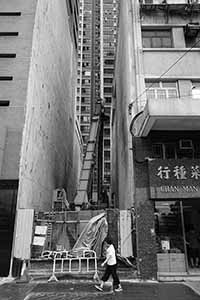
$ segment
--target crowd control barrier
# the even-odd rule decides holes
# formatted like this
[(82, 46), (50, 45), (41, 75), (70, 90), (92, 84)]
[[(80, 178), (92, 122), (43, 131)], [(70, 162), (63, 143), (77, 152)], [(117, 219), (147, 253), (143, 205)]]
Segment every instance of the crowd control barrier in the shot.
[(97, 261), (96, 252), (92, 250), (77, 250), (72, 252), (68, 251), (62, 251), (54, 252), (53, 265), (52, 275), (49, 279), (48, 281), (54, 281), (52, 280), (58, 281), (57, 275), (71, 274), (80, 274), (78, 273), (94, 274), (94, 278), (98, 278), (97, 267)]

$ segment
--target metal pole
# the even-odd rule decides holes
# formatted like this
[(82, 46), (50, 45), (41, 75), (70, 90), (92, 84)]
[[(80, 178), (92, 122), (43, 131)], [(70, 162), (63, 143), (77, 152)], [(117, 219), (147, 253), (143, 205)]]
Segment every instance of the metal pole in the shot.
[(180, 201), (180, 205), (181, 219), (182, 226), (183, 238), (184, 247), (185, 259), (186, 272), (188, 273), (188, 257), (187, 252), (186, 241), (185, 228), (184, 219), (183, 212), (183, 208), (182, 201)]

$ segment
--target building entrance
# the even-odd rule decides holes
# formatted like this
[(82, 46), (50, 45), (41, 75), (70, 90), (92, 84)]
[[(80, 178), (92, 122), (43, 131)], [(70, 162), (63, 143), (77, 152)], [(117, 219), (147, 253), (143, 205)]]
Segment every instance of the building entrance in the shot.
[(10, 262), (12, 246), (14, 226), (15, 214), (16, 208), (17, 192), (17, 188), (18, 182), (13, 180), (0, 180), (0, 277), (5, 277), (9, 275)]
[(197, 199), (195, 200), (191, 200), (159, 201), (155, 201), (155, 224), (157, 248), (157, 255), (158, 273), (200, 273), (200, 203)]
[(182, 201), (183, 209), (183, 213), (185, 232), (186, 246), (188, 265), (188, 270), (190, 273), (195, 272), (199, 272), (200, 274), (200, 203), (199, 199), (194, 199), (196, 200), (184, 200)]

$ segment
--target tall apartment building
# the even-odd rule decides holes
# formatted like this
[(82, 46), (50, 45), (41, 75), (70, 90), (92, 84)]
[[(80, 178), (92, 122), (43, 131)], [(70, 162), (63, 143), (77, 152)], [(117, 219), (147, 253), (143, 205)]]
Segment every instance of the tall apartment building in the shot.
[[(143, 278), (154, 279), (164, 279), (167, 273), (168, 278), (179, 275), (181, 279), (195, 273), (199, 275), (198, 260), (192, 249), (199, 253), (200, 247), (196, 239), (200, 229), (200, 206), (199, 202), (200, 192), (200, 122), (200, 61), (199, 57), (200, 49), (200, 1), (170, 0), (163, 1), (155, 0), (121, 0), (120, 7), (120, 23), (116, 64), (115, 85), (115, 94), (116, 98), (113, 108), (113, 161), (115, 165), (112, 189), (119, 201), (119, 207), (129, 208), (133, 207), (135, 211), (136, 231), (136, 250), (138, 274)], [(194, 248), (191, 239), (196, 243)]]
[(36, 1), (28, 0), (2, 1), (0, 7), (0, 87), (0, 219), (0, 276), (7, 276), (12, 262), (29, 258), (33, 224), (33, 211), (50, 211), (52, 207), (53, 190), (61, 186), (66, 190), (68, 201), (73, 201), (79, 174), (81, 155), (81, 147), (80, 136), (76, 127), (75, 112), (76, 56), (79, 5), (77, 0), (70, 1), (40, 0)]
[[(90, 131), (91, 119), (95, 110), (95, 103), (101, 99), (104, 103), (105, 108), (105, 112), (108, 116), (108, 120), (106, 120), (104, 124), (103, 145), (102, 155), (103, 159), (102, 184), (109, 192), (110, 186), (111, 154), (110, 123), (110, 115), (112, 99), (112, 88), (115, 58), (116, 36), (117, 30), (118, 8), (118, 0), (103, 0), (99, 1), (85, 0), (80, 0), (79, 42), (78, 47), (78, 78), (77, 101), (77, 115), (80, 123), (80, 127), (84, 143), (86, 145)], [(97, 175), (94, 171), (93, 183), (94, 192), (93, 197), (95, 195), (97, 183)]]

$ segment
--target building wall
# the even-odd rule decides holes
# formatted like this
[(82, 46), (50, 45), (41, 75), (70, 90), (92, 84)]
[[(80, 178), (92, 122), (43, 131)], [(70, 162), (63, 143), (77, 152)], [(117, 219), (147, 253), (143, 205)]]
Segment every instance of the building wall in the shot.
[(25, 117), (25, 104), (27, 89), (27, 84), (30, 59), (30, 53), (32, 42), (32, 34), (35, 15), (35, 10), (36, 2), (29, 0), (25, 2), (21, 0), (17, 0), (13, 2), (1, 0), (1, 12), (12, 12), (21, 13), (21, 15), (5, 15), (0, 17), (1, 32), (15, 32), (19, 34), (11, 36), (7, 35), (0, 37), (0, 53), (5, 54), (15, 54), (17, 57), (8, 57), (0, 58), (0, 76), (11, 76), (13, 80), (0, 80), (0, 105), (1, 105), (1, 101), (6, 100), (10, 101), (9, 106), (4, 107), (0, 106), (0, 122), (1, 126), (0, 133), (0, 179), (18, 179), (20, 152), (23, 126)]
[(132, 36), (132, 19), (130, 15), (131, 5), (131, 1), (120, 1), (120, 15), (119, 28), (118, 45), (115, 69), (115, 82), (116, 98), (113, 107), (112, 119), (113, 125), (112, 137), (113, 137), (112, 172), (112, 194), (114, 193), (115, 200), (120, 209), (126, 209), (133, 206), (133, 187), (134, 183), (133, 178), (133, 170), (131, 135), (129, 129), (131, 114), (130, 116), (128, 107), (130, 102), (136, 97), (136, 93), (134, 85), (135, 75), (135, 63), (133, 55), (134, 47)]
[[(154, 202), (150, 199), (149, 188), (149, 177), (148, 162), (147, 158), (152, 156), (151, 147), (151, 141), (146, 138), (134, 137), (132, 145), (130, 142), (128, 121), (130, 117), (127, 113), (127, 107), (129, 106), (132, 122), (142, 110), (146, 102), (145, 83), (145, 79), (151, 80), (153, 79), (176, 80), (178, 92), (180, 97), (186, 97), (191, 94), (192, 81), (199, 80), (200, 76), (199, 71), (199, 48), (189, 50), (190, 46), (186, 48), (184, 33), (184, 26), (190, 22), (197, 22), (198, 16), (197, 10), (193, 15), (185, 13), (184, 8), (177, 7), (178, 13), (167, 14), (167, 5), (165, 13), (158, 10), (140, 11), (140, 5), (139, 1), (129, 0), (131, 1), (121, 0), (121, 5), (120, 22), (115, 80), (116, 84), (116, 102), (113, 108), (113, 123), (114, 153), (113, 157), (115, 166), (113, 175), (115, 184), (114, 189), (121, 196), (124, 190), (124, 197), (119, 197), (119, 201), (126, 199), (127, 193), (125, 193), (132, 184), (133, 192), (133, 198), (136, 220), (137, 260), (138, 274), (145, 279), (155, 279), (157, 276), (157, 260), (156, 237), (154, 219)], [(141, 32), (143, 27), (152, 30), (158, 28), (172, 28), (173, 48), (142, 48)], [(133, 159), (128, 160), (128, 151), (131, 148), (133, 152)], [(157, 132), (157, 142), (161, 139), (163, 132)], [(186, 139), (191, 135), (181, 132)], [(175, 131), (171, 136), (171, 138), (177, 135)], [(168, 138), (170, 142), (170, 132)], [(129, 182), (131, 177), (132, 183)], [(118, 175), (119, 183), (117, 180)]]
[(33, 208), (37, 210), (51, 210), (53, 188), (64, 187), (67, 194), (68, 201), (73, 201), (73, 197), (76, 189), (74, 182), (77, 178), (73, 170), (78, 169), (79, 160), (74, 161), (74, 149), (78, 145), (74, 145), (75, 139), (74, 103), (75, 71), (76, 61), (74, 52), (74, 48), (70, 34), (68, 23), (66, 21), (68, 17), (67, 9), (65, 1), (50, 1), (38, 0), (37, 5), (33, 35), (32, 49), (28, 83), (25, 124), (23, 132), (23, 141), (21, 153), (18, 201), (18, 208)]

